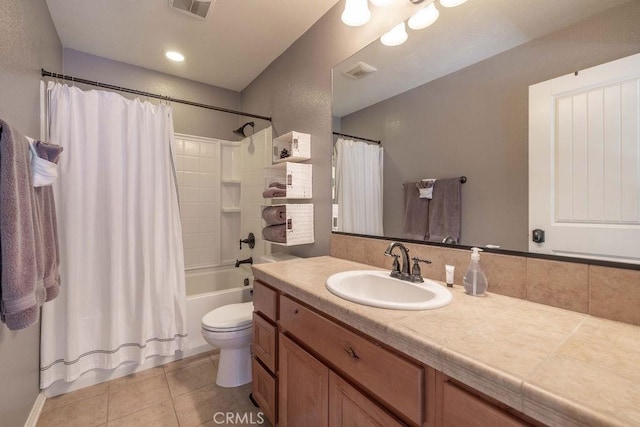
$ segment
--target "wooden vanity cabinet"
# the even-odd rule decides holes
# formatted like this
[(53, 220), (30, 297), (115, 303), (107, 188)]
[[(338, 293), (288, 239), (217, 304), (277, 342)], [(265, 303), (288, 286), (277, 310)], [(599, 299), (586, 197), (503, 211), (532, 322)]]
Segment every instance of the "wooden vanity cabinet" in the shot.
[(487, 426), (498, 427), (509, 427), (540, 426), (543, 425), (510, 408), (452, 379), (440, 372), (436, 372), (436, 427), (483, 427)]
[(279, 325), (281, 330), (294, 337), (333, 370), (360, 387), (400, 418), (414, 425), (421, 425), (424, 387), (424, 370), (422, 366), (412, 362), (375, 342), (356, 333), (321, 315), (288, 297), (280, 295)]
[(376, 403), (367, 397), (335, 373), (331, 371), (329, 373), (329, 402), (330, 406), (329, 417), (329, 427), (337, 427), (341, 426), (350, 427), (401, 427), (406, 425), (397, 420)]
[(279, 387), (278, 394), (279, 410), (279, 426), (286, 427), (308, 426), (327, 427), (329, 412), (329, 369), (322, 363), (284, 335), (279, 336)]
[(499, 427), (540, 426), (535, 421), (427, 366), (423, 365), (324, 315), (258, 281), (254, 281), (253, 395), (267, 418), (274, 426), (291, 427), (363, 427), (376, 426), (385, 427), (410, 426), (431, 427), (486, 426)]
[(275, 426), (277, 419), (277, 353), (278, 349), (277, 316), (278, 293), (273, 289), (257, 281), (254, 281), (253, 294), (254, 312), (253, 316), (252, 365), (252, 396), (259, 405), (266, 418)]

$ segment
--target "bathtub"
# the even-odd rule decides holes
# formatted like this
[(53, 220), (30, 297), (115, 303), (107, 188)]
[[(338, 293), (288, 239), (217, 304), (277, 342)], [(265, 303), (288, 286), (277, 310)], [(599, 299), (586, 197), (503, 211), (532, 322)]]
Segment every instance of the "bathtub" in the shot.
[(253, 279), (249, 268), (237, 268), (232, 267), (221, 269), (194, 270), (186, 272), (186, 290), (187, 300), (186, 305), (187, 313), (188, 349), (185, 353), (191, 355), (213, 349), (203, 338), (201, 332), (201, 320), (203, 316), (213, 309), (229, 304), (252, 301), (251, 294)]

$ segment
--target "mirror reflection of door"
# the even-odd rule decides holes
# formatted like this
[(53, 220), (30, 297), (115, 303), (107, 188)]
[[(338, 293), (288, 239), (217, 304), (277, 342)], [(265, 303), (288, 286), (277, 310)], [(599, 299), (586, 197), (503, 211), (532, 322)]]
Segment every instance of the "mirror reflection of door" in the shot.
[(529, 102), (530, 125), (529, 148), (529, 210), (530, 230), (545, 230), (544, 243), (529, 242), (529, 251), (569, 256), (594, 257), (616, 261), (640, 263), (640, 166), (640, 53), (572, 74), (560, 77), (531, 86)]

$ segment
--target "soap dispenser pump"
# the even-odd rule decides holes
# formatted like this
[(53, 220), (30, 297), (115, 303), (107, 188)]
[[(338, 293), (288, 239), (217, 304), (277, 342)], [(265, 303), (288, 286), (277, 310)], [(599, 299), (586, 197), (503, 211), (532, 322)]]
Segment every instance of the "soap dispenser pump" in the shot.
[(480, 296), (485, 293), (488, 285), (487, 279), (480, 267), (480, 253), (481, 249), (476, 247), (472, 248), (471, 261), (467, 271), (464, 276), (463, 284), (467, 294), (475, 296)]

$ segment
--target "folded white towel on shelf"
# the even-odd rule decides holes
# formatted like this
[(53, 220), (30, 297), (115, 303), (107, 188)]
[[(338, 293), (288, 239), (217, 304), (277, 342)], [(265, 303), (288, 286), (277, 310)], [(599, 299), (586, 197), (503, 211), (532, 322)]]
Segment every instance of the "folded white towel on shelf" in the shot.
[(419, 198), (432, 199), (433, 195), (433, 190), (436, 179), (424, 179), (417, 182), (416, 185), (419, 191)]

